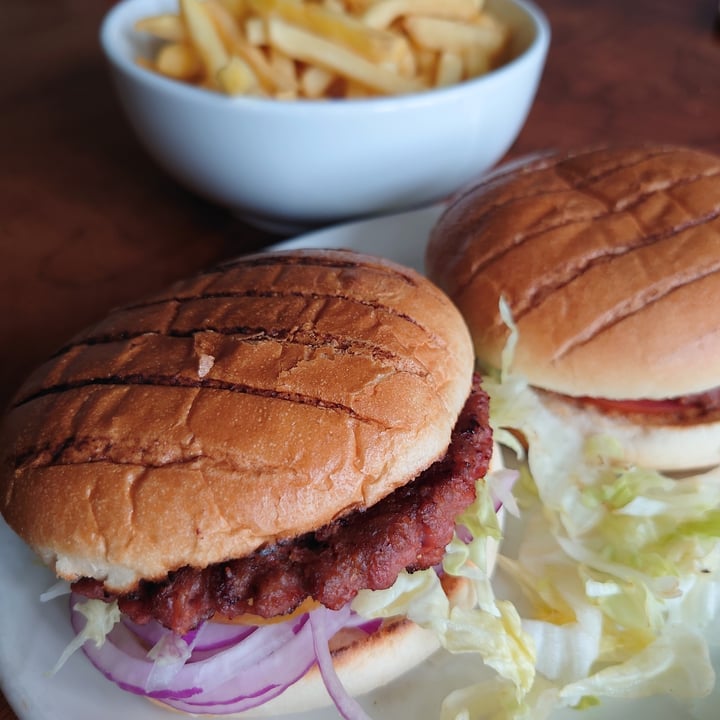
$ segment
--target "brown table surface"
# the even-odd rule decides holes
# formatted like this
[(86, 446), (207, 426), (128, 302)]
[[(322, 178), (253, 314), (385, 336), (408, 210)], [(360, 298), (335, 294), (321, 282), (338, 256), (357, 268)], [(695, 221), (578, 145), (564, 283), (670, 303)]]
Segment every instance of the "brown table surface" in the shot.
[[(112, 2), (4, 0), (0, 9), (0, 253), (0, 404), (4, 404), (25, 373), (72, 333), (97, 318), (110, 307), (153, 290), (220, 259), (252, 249), (277, 239), (248, 227), (223, 211), (191, 196), (160, 172), (137, 145), (113, 95), (97, 40), (99, 21)], [(714, 32), (718, 0), (538, 0), (552, 22), (553, 38), (545, 73), (534, 108), (510, 156), (545, 148), (622, 141), (653, 140), (683, 143), (720, 151), (720, 33)], [(16, 716), (0, 696), (0, 720), (13, 720)]]

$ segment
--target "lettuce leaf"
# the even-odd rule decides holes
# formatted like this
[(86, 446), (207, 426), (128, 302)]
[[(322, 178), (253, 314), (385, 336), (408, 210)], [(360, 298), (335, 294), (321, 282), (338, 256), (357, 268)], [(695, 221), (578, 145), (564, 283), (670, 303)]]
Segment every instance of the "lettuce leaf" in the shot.
[(353, 610), (366, 617), (371, 618), (404, 615), (419, 625), (434, 632), (445, 649), (453, 653), (476, 653), (486, 665), (494, 669), (519, 703), (533, 685), (535, 673), (535, 654), (533, 641), (523, 628), (520, 617), (512, 603), (495, 598), (487, 562), (489, 543), (497, 543), (502, 534), (489, 483), (480, 480), (477, 485), (477, 500), (458, 519), (458, 525), (470, 531), (472, 538), (467, 542), (455, 535), (448, 547), (443, 569), (447, 573), (468, 579), (474, 591), (472, 602), (468, 604), (453, 604), (448, 600), (436, 571), (432, 569), (411, 573), (403, 572), (388, 590), (361, 591), (352, 603)]
[(73, 640), (68, 644), (50, 672), (50, 676), (56, 674), (65, 664), (69, 658), (89, 640), (95, 643), (96, 647), (100, 647), (104, 644), (106, 636), (120, 619), (120, 611), (116, 600), (110, 603), (95, 599), (89, 599), (85, 601), (76, 603), (74, 609), (84, 615), (87, 621), (82, 631), (74, 636)]
[[(516, 552), (499, 560), (500, 572), (511, 581), (522, 607), (523, 628), (534, 639), (538, 657), (536, 668), (544, 702), (550, 697), (548, 687), (554, 688), (557, 706), (580, 706), (604, 697), (636, 697), (664, 693), (692, 699), (711, 692), (715, 677), (708, 649), (708, 637), (717, 637), (720, 590), (720, 468), (679, 480), (650, 469), (623, 464), (618, 442), (610, 436), (587, 436), (550, 413), (525, 381), (505, 369), (498, 377), (489, 377), (484, 384), (491, 397), (491, 419), (497, 438), (504, 438), (512, 428), (528, 440), (517, 459), (523, 466), (522, 480), (516, 488), (523, 521), (516, 524)], [(501, 715), (489, 715), (470, 709), (468, 717), (521, 718), (541, 695), (531, 691), (522, 703)], [(467, 707), (482, 707), (482, 699), (476, 696)], [(518, 447), (514, 433), (509, 449)]]

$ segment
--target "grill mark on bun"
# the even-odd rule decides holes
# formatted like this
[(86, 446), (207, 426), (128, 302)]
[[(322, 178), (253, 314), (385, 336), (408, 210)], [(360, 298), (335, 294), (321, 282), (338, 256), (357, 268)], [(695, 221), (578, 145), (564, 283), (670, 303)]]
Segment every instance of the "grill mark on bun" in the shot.
[(553, 356), (553, 360), (559, 360), (578, 348), (596, 339), (604, 332), (635, 314), (645, 311), (649, 306), (662, 300), (673, 293), (691, 284), (702, 280), (712, 275), (720, 273), (720, 260), (715, 267), (704, 268), (702, 272), (687, 278), (675, 278), (673, 282), (661, 290), (652, 291), (634, 296), (616, 312), (597, 323), (588, 327), (582, 334), (577, 335), (558, 347)]
[[(720, 170), (715, 172), (700, 173), (658, 184), (650, 190), (636, 195), (633, 200), (628, 202), (620, 201), (605, 212), (589, 213), (575, 217), (571, 220), (562, 220), (556, 224), (545, 226), (541, 229), (525, 233), (509, 234), (507, 244), (497, 243), (493, 245), (494, 254), (489, 255), (472, 268), (472, 272), (464, 283), (458, 286), (460, 292), (472, 284), (476, 276), (482, 273), (493, 263), (501, 259), (524, 243), (542, 235), (585, 223), (589, 221), (607, 219), (630, 211), (657, 194), (667, 192), (702, 180), (720, 175)], [(474, 215), (468, 222), (468, 228), (483, 222), (490, 216), (501, 210), (513, 201), (552, 196), (563, 193), (581, 190), (607, 207), (607, 198), (588, 192), (591, 182), (580, 181), (560, 190), (545, 191), (515, 197), (505, 203), (491, 204), (484, 212)], [(588, 180), (596, 181), (610, 174), (609, 172), (594, 176)], [(631, 163), (621, 167), (616, 167), (613, 171), (630, 167)]]
[[(281, 291), (242, 290), (238, 291), (208, 292), (187, 297), (175, 296), (154, 299), (123, 307), (122, 311), (140, 310), (175, 302), (178, 308), (184, 304), (205, 300), (219, 299), (256, 298), (270, 298), (281, 299), (287, 297), (301, 298), (308, 300), (330, 301), (335, 300), (352, 303), (378, 311), (412, 325), (419, 330), (437, 347), (445, 347), (442, 338), (412, 316), (383, 303), (369, 301), (347, 295), (294, 291), (287, 292)], [(81, 343), (85, 340), (81, 336), (77, 341)]]
[(165, 332), (159, 329), (91, 335), (82, 338), (59, 349), (50, 359), (59, 359), (67, 354), (82, 348), (131, 341), (145, 337), (158, 336), (182, 339), (188, 339), (207, 333), (215, 333), (244, 343), (253, 344), (265, 342), (275, 342), (286, 345), (297, 345), (312, 349), (330, 348), (336, 350), (339, 354), (364, 356), (380, 362), (390, 363), (396, 371), (410, 373), (419, 377), (427, 377), (428, 370), (412, 358), (401, 356), (397, 353), (374, 342), (328, 333), (318, 333), (313, 330), (292, 328), (270, 328), (239, 325), (237, 326), (207, 326), (191, 328), (182, 331), (171, 329)]
[[(656, 151), (648, 152), (631, 161), (618, 162), (599, 172), (590, 172), (582, 176), (569, 172), (563, 173), (562, 169), (568, 162), (604, 151), (600, 149), (557, 156), (543, 157), (527, 166), (505, 172), (474, 185), (456, 199), (446, 212), (464, 198), (481, 194), (488, 187), (502, 181), (515, 182), (519, 176), (526, 176), (554, 171), (567, 183), (563, 191), (580, 190), (596, 182), (601, 181), (615, 173), (623, 171), (672, 152), (674, 148), (668, 147)], [(466, 227), (463, 233), (485, 217), (508, 208), (511, 205), (519, 201), (550, 196), (559, 191), (555, 189), (549, 191), (545, 190), (514, 195), (502, 201), (487, 203), (483, 212), (477, 214), (469, 212), (464, 220)], [(498, 188), (504, 188), (504, 182)]]
[(372, 271), (391, 277), (396, 277), (412, 287), (417, 287), (417, 281), (411, 276), (402, 272), (397, 268), (386, 265), (380, 262), (374, 263), (359, 262), (355, 259), (339, 260), (338, 255), (347, 253), (350, 257), (354, 251), (344, 250), (335, 250), (323, 256), (316, 253), (303, 255), (302, 251), (296, 254), (291, 252), (268, 255), (241, 257), (221, 263), (218, 267), (223, 271), (230, 269), (242, 267), (267, 267), (280, 266), (319, 267)]
[(257, 298), (271, 298), (275, 299), (290, 298), (300, 298), (308, 300), (330, 301), (335, 300), (362, 305), (376, 311), (384, 312), (399, 319), (410, 323), (419, 328), (429, 336), (436, 337), (431, 331), (410, 315), (388, 305), (379, 302), (366, 300), (348, 295), (328, 293), (309, 292), (297, 290), (290, 291), (276, 290), (269, 291), (256, 289), (244, 289), (213, 292), (207, 292), (186, 297), (180, 296), (172, 296), (154, 299), (130, 305), (123, 307), (124, 311), (144, 309), (173, 302), (179, 305), (205, 300), (220, 299)]
[[(519, 178), (554, 170), (563, 164), (569, 161), (603, 151), (603, 147), (584, 151), (572, 152), (560, 155), (553, 152), (541, 155), (525, 164), (520, 160), (521, 164), (517, 167), (512, 163), (502, 166), (486, 178), (471, 186), (465, 191), (458, 194), (447, 208), (446, 212), (469, 196), (473, 196), (486, 191), (492, 191), (493, 186), (504, 187), (506, 182), (514, 182)], [(536, 197), (541, 197), (550, 193), (541, 190), (540, 192), (514, 196), (502, 202), (491, 204), (489, 209), (492, 210), (505, 208), (517, 200)], [(612, 172), (632, 165), (629, 163), (612, 168)], [(644, 160), (655, 155), (646, 155)]]
[(577, 188), (589, 186), (596, 182), (601, 181), (617, 173), (640, 165), (649, 161), (669, 154), (675, 150), (669, 146), (663, 148), (655, 149), (642, 153), (636, 158), (617, 162), (600, 171), (590, 172), (578, 177), (577, 173), (573, 172), (564, 173), (570, 162), (580, 158), (604, 152), (602, 149), (563, 157), (556, 167), (561, 177), (570, 181), (572, 187)]
[(476, 194), (480, 191), (484, 191), (495, 186), (502, 186), (509, 180), (554, 168), (569, 156), (558, 156), (553, 150), (543, 154), (538, 154), (537, 158), (525, 162), (523, 158), (519, 159), (519, 166), (511, 162), (505, 163), (492, 172), (484, 179), (455, 194), (442, 215), (446, 214), (468, 197)]
[[(142, 447), (129, 448), (125, 445), (116, 453), (111, 452), (118, 447), (109, 438), (95, 437), (80, 437), (73, 435), (60, 440), (54, 445), (49, 444), (27, 448), (12, 459), (13, 466), (16, 471), (63, 465), (65, 466), (106, 462), (116, 465), (141, 466), (146, 469), (175, 467), (191, 465), (204, 457), (202, 453), (191, 453), (159, 462), (149, 458), (148, 448)], [(133, 456), (133, 451), (138, 456)]]
[(157, 374), (129, 374), (87, 378), (73, 382), (69, 382), (46, 386), (18, 400), (12, 406), (13, 410), (40, 398), (95, 386), (122, 386), (143, 385), (156, 387), (189, 388), (187, 389), (238, 393), (279, 400), (343, 413), (361, 422), (378, 425), (378, 420), (358, 414), (353, 408), (341, 403), (332, 402), (316, 396), (251, 386), (243, 383), (235, 383), (213, 378), (204, 378)]
[[(537, 309), (554, 294), (577, 280), (594, 267), (612, 262), (631, 253), (669, 239), (685, 231), (698, 228), (720, 218), (720, 207), (704, 216), (694, 218), (686, 222), (670, 228), (666, 231), (638, 237), (635, 243), (612, 249), (608, 248), (604, 254), (589, 258), (583, 262), (567, 268), (565, 274), (554, 282), (541, 285), (531, 291), (523, 302), (513, 305), (512, 311), (515, 321), (520, 321), (529, 312)], [(689, 278), (678, 278), (679, 284), (670, 290), (700, 279), (706, 275), (716, 272), (720, 267), (720, 259), (717, 267), (704, 268), (709, 271)], [(662, 297), (653, 292), (652, 298), (648, 295), (629, 299), (629, 303), (634, 307), (636, 303), (640, 303), (638, 309)], [(563, 347), (554, 357), (559, 358), (566, 354), (575, 344), (571, 343)], [(636, 311), (631, 309), (624, 317)], [(590, 340), (595, 332), (584, 340)], [(623, 318), (619, 317), (615, 321)]]
[[(10, 459), (15, 469), (50, 467), (56, 465), (73, 465), (108, 461), (114, 464), (140, 465), (146, 468), (163, 468), (189, 464), (205, 456), (189, 449), (184, 452), (180, 445), (174, 448), (182, 454), (157, 460), (152, 459), (156, 449), (151, 445), (131, 447), (125, 442), (113, 453), (117, 446), (114, 440), (100, 436), (84, 434), (74, 431), (71, 435), (56, 439), (53, 443), (30, 445)], [(94, 387), (124, 387), (138, 385), (157, 387), (186, 388), (190, 391), (231, 392), (288, 402), (343, 414), (362, 424), (375, 426), (383, 430), (388, 429), (380, 420), (360, 413), (344, 404), (300, 393), (255, 387), (245, 384), (205, 378), (201, 379), (173, 376), (135, 374), (131, 375), (94, 378), (60, 384), (44, 388), (16, 403), (14, 408), (51, 395), (59, 395)]]

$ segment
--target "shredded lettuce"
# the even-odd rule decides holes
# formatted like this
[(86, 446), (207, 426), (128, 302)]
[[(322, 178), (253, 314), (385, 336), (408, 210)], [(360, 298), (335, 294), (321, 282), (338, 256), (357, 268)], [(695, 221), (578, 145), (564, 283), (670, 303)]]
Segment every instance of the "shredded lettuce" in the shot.
[(192, 655), (192, 645), (188, 644), (183, 638), (173, 633), (165, 633), (147, 653), (147, 658), (153, 661), (153, 666), (144, 687), (145, 692), (150, 692), (163, 689), (168, 687)]
[(40, 602), (47, 602), (64, 595), (69, 595), (71, 591), (70, 583), (65, 580), (59, 580), (40, 595)]
[(374, 618), (404, 615), (419, 625), (435, 632), (442, 646), (451, 653), (477, 653), (488, 667), (493, 668), (502, 680), (502, 691), (498, 690), (497, 700), (518, 705), (533, 686), (535, 675), (535, 650), (533, 640), (523, 628), (521, 619), (514, 605), (508, 601), (496, 599), (490, 579), (491, 572), (487, 565), (488, 543), (498, 543), (502, 534), (490, 487), (494, 483), (479, 481), (476, 500), (457, 520), (458, 524), (469, 531), (472, 538), (467, 542), (456, 535), (448, 546), (443, 566), (445, 573), (469, 579), (474, 591), (473, 601), (468, 604), (451, 604), (443, 589), (438, 574), (432, 569), (411, 573), (403, 572), (388, 590), (361, 591), (352, 603), (353, 609), (365, 617)]
[[(561, 707), (585, 708), (602, 702), (604, 697), (635, 698), (668, 693), (687, 700), (708, 696), (716, 682), (708, 644), (720, 641), (720, 468), (678, 480), (649, 469), (624, 464), (621, 442), (607, 435), (588, 435), (552, 414), (525, 380), (511, 370), (518, 334), (507, 305), (501, 300), (500, 313), (510, 332), (499, 371), (487, 374), (484, 384), (491, 398), (491, 420), (495, 440), (514, 456), (520, 473), (513, 490), (521, 518), (514, 523), (498, 560), (499, 588), (516, 603), (513, 617), (521, 617), (521, 646), (529, 651), (526, 659), (534, 656), (534, 671), (521, 673), (532, 685), (523, 684), (503, 663), (485, 662), (498, 670), (497, 677), (452, 692), (443, 703), (441, 720), (544, 720)], [(492, 615), (502, 603), (483, 582), (482, 573), (462, 569), (480, 567), (481, 546), (462, 548), (457, 538), (450, 544), (445, 570), (473, 578), (478, 594), (480, 611)], [(473, 509), (475, 520), (466, 517), (463, 522), (482, 538), (481, 524), (489, 523), (485, 536), (494, 537), (497, 530), (480, 500)], [(493, 649), (479, 638), (476, 650), (493, 658)], [(504, 654), (505, 664), (518, 660), (510, 653)]]
[(558, 702), (557, 690), (544, 681), (542, 677), (538, 677), (527, 695), (519, 699), (516, 690), (510, 682), (501, 680), (495, 681), (487, 681), (453, 691), (442, 702), (440, 720), (472, 720), (477, 717), (486, 720), (505, 720), (510, 717), (516, 720), (547, 720)]
[[(537, 652), (535, 688), (520, 702), (495, 708), (501, 681), (455, 696), (453, 720), (488, 718), (504, 720), (546, 716), (548, 706), (581, 707), (602, 701), (602, 697), (638, 697), (666, 693), (682, 698), (700, 698), (712, 690), (715, 680), (708, 644), (719, 624), (720, 590), (720, 468), (679, 480), (649, 469), (624, 464), (618, 440), (607, 436), (588, 436), (553, 415), (523, 379), (511, 373), (507, 356), (502, 374), (484, 381), (491, 400), (491, 418), (496, 438), (518, 454), (523, 469), (515, 490), (523, 520), (515, 526), (516, 553), (499, 558), (499, 570), (517, 590), (523, 628), (533, 639)], [(517, 430), (526, 438), (527, 446), (518, 449)]]
[(89, 640), (95, 643), (96, 647), (101, 647), (104, 643), (107, 635), (120, 619), (120, 611), (116, 601), (109, 603), (101, 600), (89, 599), (81, 603), (77, 603), (73, 608), (86, 617), (86, 622), (82, 631), (76, 635), (67, 646), (50, 672), (52, 676), (63, 667), (69, 658)]
[(715, 679), (706, 642), (700, 633), (686, 625), (669, 624), (662, 629), (656, 639), (640, 651), (631, 654), (623, 661), (609, 665), (592, 674), (564, 686), (560, 692), (559, 699), (574, 707), (586, 696), (607, 696), (625, 698), (634, 698), (671, 692), (675, 697), (687, 699), (704, 696), (712, 690)]

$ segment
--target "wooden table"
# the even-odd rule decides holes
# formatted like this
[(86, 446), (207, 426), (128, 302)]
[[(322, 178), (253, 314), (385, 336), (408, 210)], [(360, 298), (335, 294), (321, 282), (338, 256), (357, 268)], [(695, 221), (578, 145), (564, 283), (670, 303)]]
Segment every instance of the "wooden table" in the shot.
[[(70, 334), (102, 315), (108, 308), (155, 289), (223, 258), (259, 247), (276, 238), (246, 226), (223, 211), (191, 196), (160, 172), (137, 145), (113, 96), (97, 40), (98, 23), (111, 2), (24, 0), (3, 0), (0, 9), (0, 254), (0, 403), (4, 404), (25, 374)], [(546, 70), (534, 108), (511, 156), (539, 149), (621, 141), (654, 140), (691, 144), (720, 152), (720, 30), (714, 31), (718, 0), (538, 0), (551, 20), (553, 38)], [(15, 714), (0, 697), (0, 720), (14, 720)]]

